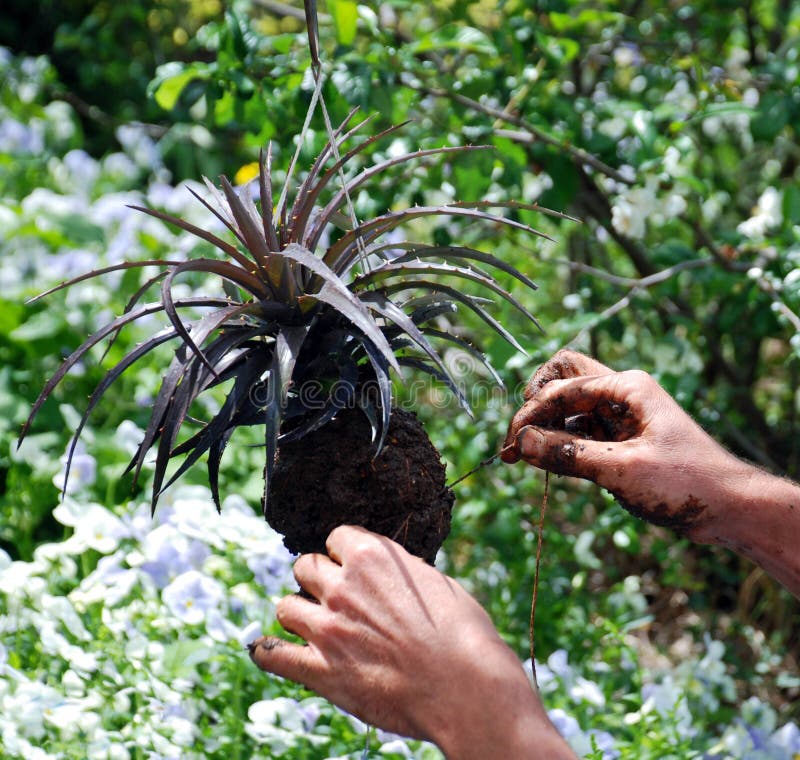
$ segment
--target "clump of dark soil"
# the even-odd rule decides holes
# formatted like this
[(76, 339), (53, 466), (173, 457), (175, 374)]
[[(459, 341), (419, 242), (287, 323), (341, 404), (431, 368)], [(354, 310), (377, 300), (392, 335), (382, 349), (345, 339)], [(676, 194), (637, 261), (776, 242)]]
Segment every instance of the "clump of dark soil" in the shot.
[(409, 551), (432, 563), (449, 530), (454, 494), (446, 487), (445, 466), (415, 414), (399, 409), (393, 410), (383, 449), (375, 458), (369, 422), (360, 410), (348, 409), (339, 413), (333, 421), (311, 434), (281, 446), (271, 485), (267, 516), (268, 523), (284, 536), (284, 545), (294, 553), (325, 552), (325, 539), (333, 528), (343, 524), (362, 526), (396, 540)]

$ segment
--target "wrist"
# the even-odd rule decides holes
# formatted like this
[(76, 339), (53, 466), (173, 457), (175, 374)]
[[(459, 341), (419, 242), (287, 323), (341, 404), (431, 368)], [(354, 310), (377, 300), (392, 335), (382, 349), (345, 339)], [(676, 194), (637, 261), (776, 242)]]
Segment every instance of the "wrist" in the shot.
[(550, 760), (574, 760), (575, 756), (549, 720), (537, 695), (513, 652), (499, 641), (488, 652), (485, 643), (481, 653), (470, 660), (476, 665), (464, 680), (464, 684), (450, 690), (448, 709), (440, 713), (429, 734), (448, 760), (483, 760), (488, 757), (529, 758), (546, 758)]

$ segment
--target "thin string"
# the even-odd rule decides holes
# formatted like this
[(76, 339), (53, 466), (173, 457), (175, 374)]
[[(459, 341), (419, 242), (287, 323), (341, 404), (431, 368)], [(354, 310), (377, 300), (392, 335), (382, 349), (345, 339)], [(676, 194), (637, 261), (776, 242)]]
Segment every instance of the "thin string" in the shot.
[[(316, 4), (313, 0), (304, 0), (304, 5), (311, 60), (311, 70), (316, 84), (315, 95), (319, 92), (319, 100), (327, 135), (331, 148), (331, 152), (335, 163), (339, 164), (338, 173), (345, 198), (349, 217), (354, 230), (358, 230), (359, 224), (346, 180), (336, 137), (322, 91), (324, 76), (322, 70), (322, 63), (319, 51), (319, 31)], [(370, 269), (364, 243), (360, 235), (356, 234), (356, 244), (360, 262), (363, 273), (370, 274)], [(308, 122), (316, 106), (316, 98), (309, 108)]]
[(537, 601), (541, 554), (543, 542), (543, 528), (549, 497), (549, 482), (550, 472), (545, 470), (544, 492), (540, 508), (540, 514), (537, 526), (537, 543), (535, 567), (529, 628), (529, 637), (532, 674), (534, 685), (538, 691), (538, 683), (535, 660), (535, 617)]
[(315, 87), (302, 129), (298, 140), (297, 145), (288, 169), (286, 177), (276, 209), (277, 218), (280, 219), (287, 199), (288, 189), (301, 151), (318, 101), (321, 97), (322, 93), (322, 79), (315, 79)]
[[(538, 682), (535, 659), (535, 621), (540, 571), (541, 556), (543, 544), (543, 528), (549, 500), (549, 492), (550, 472), (545, 470), (544, 490), (541, 504), (539, 518), (536, 525), (537, 531), (537, 543), (529, 628), (529, 642), (531, 661), (531, 669), (534, 686), (538, 689)], [(450, 483), (445, 488), (451, 488), (484, 467), (490, 465), (503, 453), (516, 444), (510, 444), (502, 449)]]
[(515, 447), (516, 443), (512, 443), (502, 448), (502, 449), (491, 456), (483, 460), (477, 465), (445, 486), (445, 490), (450, 489), (473, 474), (496, 461), (503, 453)]

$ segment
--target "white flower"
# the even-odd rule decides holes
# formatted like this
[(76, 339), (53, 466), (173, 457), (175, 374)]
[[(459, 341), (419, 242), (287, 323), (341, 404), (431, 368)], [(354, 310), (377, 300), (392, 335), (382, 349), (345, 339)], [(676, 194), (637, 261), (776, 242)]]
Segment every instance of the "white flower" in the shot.
[(667, 218), (672, 218), (680, 216), (687, 209), (687, 204), (684, 198), (680, 195), (676, 193), (671, 193), (666, 199), (662, 208), (663, 215)]
[(41, 596), (41, 608), (50, 620), (60, 622), (72, 637), (85, 641), (91, 641), (93, 638), (67, 597), (52, 595), (48, 593)]
[(579, 676), (569, 691), (570, 696), (576, 700), (588, 702), (602, 708), (605, 704), (605, 698), (599, 686), (594, 682)]
[(144, 431), (131, 420), (124, 420), (117, 428), (115, 434), (115, 441), (118, 447), (131, 457), (137, 452), (139, 445), (144, 437)]
[(44, 714), (47, 709), (52, 709), (62, 701), (62, 697), (55, 689), (35, 681), (20, 683), (13, 693), (5, 695), (0, 702), (0, 715), (15, 715), (15, 722), (18, 730), (26, 736), (33, 739), (40, 739), (44, 734)]
[(324, 737), (316, 737), (310, 733), (319, 715), (318, 700), (306, 700), (302, 703), (290, 698), (278, 697), (274, 699), (264, 700), (253, 703), (248, 710), (249, 723), (244, 726), (246, 731), (256, 742), (269, 744), (276, 756), (284, 752), (295, 743), (297, 735), (303, 735), (307, 740), (319, 742), (326, 741)]
[(217, 609), (223, 597), (223, 588), (217, 581), (195, 570), (190, 570), (176, 577), (162, 592), (162, 598), (172, 614), (182, 621), (188, 624), (196, 624), (204, 621), (209, 613)]
[(751, 217), (738, 225), (737, 230), (743, 235), (752, 239), (762, 239), (768, 231), (780, 225), (783, 221), (782, 206), (782, 195), (775, 187), (769, 187), (764, 190), (752, 212)]
[(401, 738), (384, 743), (379, 747), (378, 752), (382, 754), (393, 754), (400, 755), (404, 757), (413, 757), (413, 754), (409, 746)]
[(551, 176), (545, 172), (540, 172), (536, 174), (526, 172), (523, 176), (522, 187), (522, 191), (523, 197), (527, 203), (531, 203), (537, 200), (542, 194), (553, 186), (553, 181)]
[(89, 505), (75, 529), (75, 534), (77, 539), (84, 542), (88, 547), (102, 554), (110, 554), (116, 550), (121, 540), (129, 535), (129, 530), (122, 521), (105, 508), (99, 505)]
[(85, 693), (86, 684), (83, 677), (74, 670), (70, 668), (63, 675), (61, 679), (61, 684), (64, 689), (65, 694), (69, 697), (76, 698), (82, 697)]
[(658, 208), (654, 190), (651, 186), (647, 186), (634, 189), (619, 195), (612, 204), (612, 225), (619, 233), (635, 239), (642, 239), (645, 234), (647, 218), (655, 213)]
[(628, 122), (622, 117), (618, 115), (608, 119), (605, 119), (598, 124), (598, 131), (602, 134), (614, 140), (618, 140), (626, 133), (628, 126)]
[(663, 161), (663, 166), (666, 173), (671, 176), (674, 177), (684, 173), (680, 163), (681, 159), (681, 154), (677, 147), (671, 145), (665, 150)]
[(92, 189), (100, 174), (100, 168), (98, 164), (85, 150), (76, 149), (68, 152), (62, 160), (65, 167), (70, 174), (68, 187), (82, 194), (87, 194)]
[(138, 571), (128, 568), (124, 568), (121, 563), (124, 557), (122, 550), (112, 555), (101, 557), (94, 571), (84, 578), (78, 587), (70, 592), (69, 599), (77, 606), (84, 609), (93, 603), (102, 602), (105, 607), (114, 607), (127, 596), (139, 579)]
[(45, 720), (59, 730), (65, 738), (73, 738), (79, 733), (90, 736), (100, 724), (99, 716), (91, 710), (85, 701), (72, 699), (68, 699), (44, 710), (44, 716)]
[(47, 567), (43, 563), (16, 561), (0, 572), (0, 591), (12, 597), (17, 596), (27, 596), (33, 599), (38, 599), (47, 588), (45, 580), (39, 576), (47, 571)]
[(663, 717), (669, 717), (675, 721), (676, 727), (682, 735), (690, 736), (695, 734), (697, 729), (693, 725), (692, 717), (683, 687), (677, 684), (675, 680), (671, 675), (666, 675), (660, 684), (645, 684), (642, 688), (643, 705), (640, 712), (643, 716), (654, 709)]
[(164, 725), (168, 732), (172, 741), (179, 746), (189, 748), (194, 747), (198, 733), (198, 729), (196, 725), (186, 718), (178, 715), (168, 715), (164, 721)]

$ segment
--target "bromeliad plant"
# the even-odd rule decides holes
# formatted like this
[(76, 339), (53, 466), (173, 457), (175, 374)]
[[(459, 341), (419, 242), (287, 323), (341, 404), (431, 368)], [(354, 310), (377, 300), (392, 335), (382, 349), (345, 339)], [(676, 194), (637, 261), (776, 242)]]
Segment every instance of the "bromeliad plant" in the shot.
[[(393, 211), (348, 228), (344, 213), (352, 193), (381, 172), (414, 159), (482, 149), (478, 147), (443, 147), (390, 158), (358, 172), (339, 187), (333, 182), (368, 146), (400, 127), (393, 127), (339, 154), (364, 123), (351, 127), (354, 111), (332, 135), (288, 203), (288, 183), (274, 207), (271, 150), (260, 158), (258, 206), (247, 189), (239, 193), (224, 176), (219, 189), (206, 180), (213, 202), (197, 197), (232, 234), (230, 240), (153, 208), (136, 208), (209, 242), (221, 257), (131, 261), (88, 272), (36, 297), (115, 270), (157, 266), (161, 269), (131, 297), (125, 312), (92, 335), (64, 361), (40, 394), (21, 433), (20, 442), (44, 402), (69, 371), (95, 346), (143, 317), (163, 311), (170, 323), (133, 349), (110, 370), (92, 393), (69, 450), (69, 460), (89, 415), (112, 384), (130, 366), (162, 344), (175, 340), (177, 347), (154, 402), (148, 426), (129, 467), (138, 478), (150, 450), (155, 450), (152, 508), (165, 489), (205, 455), (213, 497), (218, 508), (220, 459), (233, 432), (241, 426), (265, 426), (264, 513), (270, 524), (284, 534), (287, 547), (296, 552), (323, 550), (327, 533), (339, 523), (361, 524), (404, 542), (409, 549), (431, 561), (448, 532), (453, 495), (446, 487), (441, 459), (414, 415), (392, 407), (391, 372), (411, 366), (445, 383), (469, 412), (469, 403), (432, 343), (454, 344), (479, 358), (498, 379), (483, 355), (463, 339), (437, 327), (437, 317), (465, 306), (521, 351), (515, 338), (487, 311), (487, 300), (469, 295), (456, 286), (459, 280), (477, 283), (511, 304), (533, 324), (536, 318), (484, 268), (489, 267), (507, 273), (529, 288), (537, 287), (526, 275), (493, 255), (466, 247), (387, 241), (386, 236), (405, 223), (423, 217), (454, 215), (542, 234), (526, 225), (488, 210), (499, 205), (553, 212), (527, 204), (458, 203)], [(187, 437), (179, 435), (194, 416), (193, 405), (200, 395), (227, 382), (226, 397), (218, 412)], [(176, 280), (191, 272), (221, 277), (225, 295), (175, 296)], [(177, 456), (184, 459), (168, 479), (168, 463)], [(145, 296), (158, 286), (159, 298), (144, 303)]]

